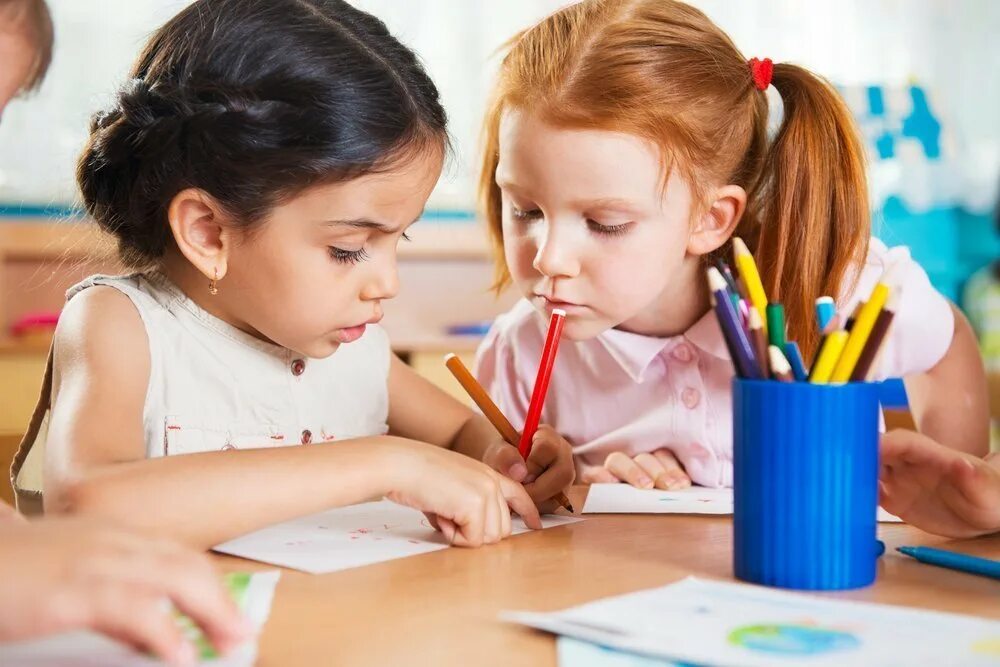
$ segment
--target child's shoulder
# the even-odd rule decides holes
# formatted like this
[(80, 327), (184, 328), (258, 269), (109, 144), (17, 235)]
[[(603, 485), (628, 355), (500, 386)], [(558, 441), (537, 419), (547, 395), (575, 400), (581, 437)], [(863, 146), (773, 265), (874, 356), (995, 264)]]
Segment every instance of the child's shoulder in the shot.
[(53, 340), (53, 361), (63, 372), (72, 367), (110, 369), (120, 369), (119, 377), (141, 377), (148, 372), (148, 341), (145, 326), (132, 300), (122, 292), (107, 285), (94, 285), (75, 294), (65, 305), (60, 315)]

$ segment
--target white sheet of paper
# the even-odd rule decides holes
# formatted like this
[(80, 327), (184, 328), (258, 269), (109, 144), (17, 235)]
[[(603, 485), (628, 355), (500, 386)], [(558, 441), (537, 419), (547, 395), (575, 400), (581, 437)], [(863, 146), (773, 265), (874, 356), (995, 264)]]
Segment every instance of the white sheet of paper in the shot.
[[(416, 510), (384, 500), (330, 510), (268, 527), (217, 546), (214, 551), (317, 574), (338, 571), (444, 549), (449, 546), (440, 534), (432, 528), (423, 514)], [(576, 522), (581, 519), (565, 516), (546, 516), (542, 518), (543, 527), (548, 528)], [(529, 531), (520, 518), (513, 518), (513, 535)]]
[[(127, 647), (94, 632), (78, 631), (43, 639), (0, 645), (0, 665), (14, 665), (28, 667), (149, 667), (162, 666), (163, 662), (138, 653)], [(252, 573), (242, 608), (243, 613), (260, 632), (269, 616), (275, 588), (280, 576), (280, 571)], [(258, 641), (254, 639), (227, 656), (199, 663), (216, 667), (250, 667), (256, 663)]]
[(857, 666), (880, 665), (996, 665), (1000, 657), (1000, 622), (975, 617), (817, 597), (739, 584), (688, 579), (668, 586), (615, 597), (553, 613), (510, 612), (503, 617), (517, 623), (627, 651), (698, 664), (768, 667), (775, 665)]
[[(724, 515), (733, 514), (733, 490), (729, 488), (711, 488), (694, 486), (684, 490), (672, 491), (638, 489), (627, 484), (617, 483), (603, 483), (591, 485), (581, 513), (670, 514), (703, 514)], [(877, 520), (881, 522), (899, 522), (900, 519), (878, 507)]]

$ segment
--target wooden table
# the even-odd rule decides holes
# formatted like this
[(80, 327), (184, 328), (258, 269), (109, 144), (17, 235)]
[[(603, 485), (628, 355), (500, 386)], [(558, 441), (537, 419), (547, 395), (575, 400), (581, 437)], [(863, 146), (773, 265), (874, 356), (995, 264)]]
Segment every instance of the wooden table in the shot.
[[(731, 561), (731, 519), (727, 517), (588, 515), (581, 523), (511, 538), (498, 545), (472, 550), (456, 548), (326, 575), (283, 571), (272, 611), (261, 640), (260, 666), (320, 665), (556, 666), (555, 640), (550, 636), (498, 621), (498, 612), (516, 609), (555, 610), (609, 596), (667, 584), (689, 575), (733, 581)], [(824, 595), (1000, 618), (1000, 582), (924, 565), (895, 553), (894, 547), (906, 544), (943, 545), (985, 557), (1000, 557), (1000, 536), (950, 542), (902, 524), (880, 524), (879, 533), (887, 547), (875, 585), (864, 590)], [(223, 569), (261, 570), (268, 567), (237, 558), (218, 556)], [(572, 501), (580, 508), (586, 489), (573, 488)]]

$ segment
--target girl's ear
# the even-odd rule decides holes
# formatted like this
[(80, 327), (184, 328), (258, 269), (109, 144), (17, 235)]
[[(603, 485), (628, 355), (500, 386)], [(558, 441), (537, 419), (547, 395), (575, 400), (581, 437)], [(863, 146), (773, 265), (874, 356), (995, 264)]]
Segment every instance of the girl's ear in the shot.
[(735, 185), (725, 185), (715, 190), (711, 195), (711, 203), (707, 210), (696, 220), (689, 238), (687, 250), (690, 254), (700, 256), (714, 251), (727, 242), (732, 235), (746, 207), (747, 193), (742, 187)]
[(194, 188), (188, 188), (176, 194), (168, 207), (168, 220), (178, 249), (206, 278), (222, 280), (227, 271), (229, 254), (235, 240), (233, 229), (224, 223), (226, 219), (225, 213), (216, 200), (202, 190)]

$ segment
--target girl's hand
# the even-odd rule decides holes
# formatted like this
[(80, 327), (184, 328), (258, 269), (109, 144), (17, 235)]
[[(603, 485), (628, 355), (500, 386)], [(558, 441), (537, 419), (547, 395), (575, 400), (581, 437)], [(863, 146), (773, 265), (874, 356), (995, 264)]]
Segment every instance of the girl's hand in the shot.
[(881, 438), (880, 502), (885, 509), (917, 527), (930, 532), (950, 537), (970, 537), (1000, 530), (1000, 457), (983, 459), (939, 444), (923, 434), (905, 430), (894, 430)]
[(6, 572), (0, 579), (0, 640), (14, 641), (85, 628), (97, 631), (174, 664), (194, 664), (198, 658), (194, 647), (185, 639), (164, 599), (169, 600), (202, 628), (207, 638), (224, 654), (250, 637), (252, 631), (223, 587), (207, 556), (166, 541), (144, 537), (79, 520), (46, 519), (35, 522), (11, 522), (0, 525), (0, 559)]
[(529, 528), (538, 529), (542, 527), (538, 511), (524, 487), (478, 461), (454, 452), (429, 445), (409, 443), (390, 450), (391, 488), (386, 497), (395, 502), (423, 511), (434, 525), (453, 545), (474, 547), (495, 543), (511, 534), (511, 509), (518, 513)]
[(533, 438), (531, 451), (526, 461), (522, 459), (517, 448), (499, 439), (486, 451), (482, 461), (495, 470), (515, 481), (524, 484), (524, 488), (537, 506), (541, 506), (572, 484), (575, 478), (572, 448), (569, 442), (548, 425), (540, 425)]
[(649, 453), (642, 453), (632, 457), (622, 452), (613, 452), (607, 457), (603, 466), (583, 465), (580, 471), (580, 482), (585, 483), (607, 483), (624, 482), (641, 489), (679, 490), (690, 487), (691, 481), (680, 463), (669, 449), (662, 448)]

